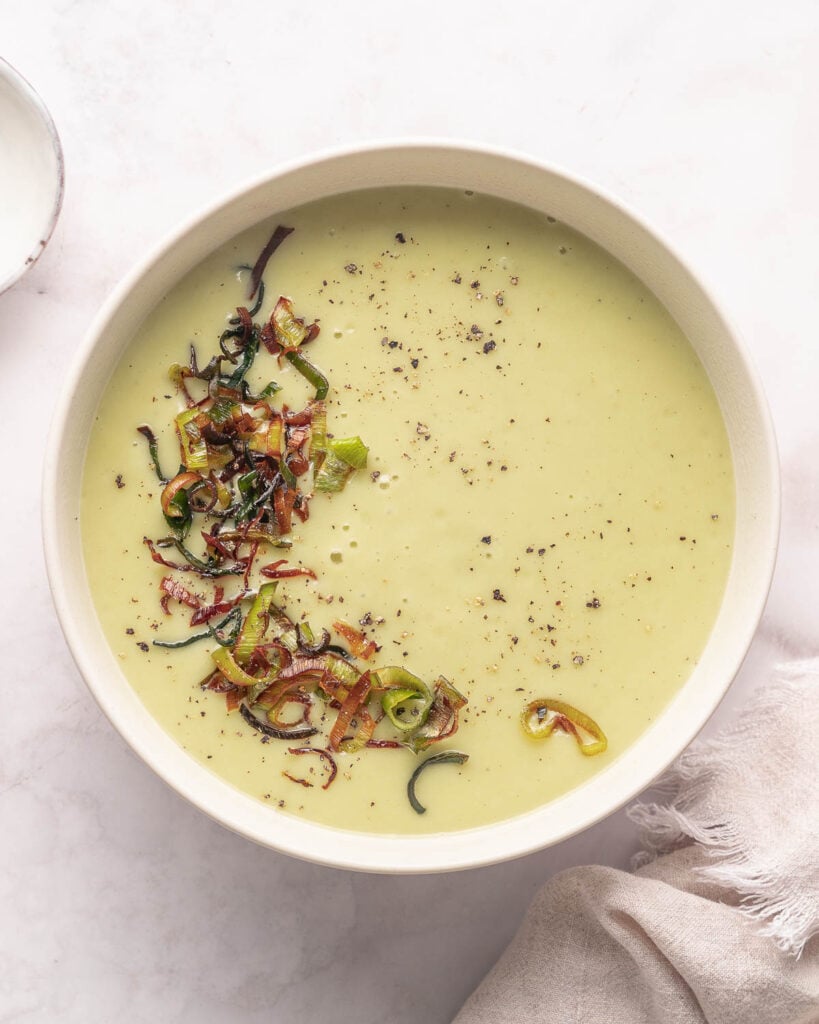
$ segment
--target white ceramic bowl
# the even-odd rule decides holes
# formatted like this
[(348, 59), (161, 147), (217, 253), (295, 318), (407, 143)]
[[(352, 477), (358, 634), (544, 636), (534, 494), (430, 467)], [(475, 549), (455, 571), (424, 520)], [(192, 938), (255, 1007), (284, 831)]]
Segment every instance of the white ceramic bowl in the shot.
[[(481, 147), (432, 141), (420, 141), (359, 147), (292, 164), (244, 188), (182, 227), (132, 272), (105, 305), (84, 344), (55, 417), (45, 470), (44, 528), (47, 565), (57, 611), (74, 658), (101, 708), (135, 751), (178, 792), (222, 824), (262, 844), (316, 862), (370, 871), (413, 872), (452, 870), (509, 859), (562, 840), (606, 816), (649, 784), (697, 734), (725, 693), (741, 664), (762, 612), (773, 569), (778, 533), (779, 489), (775, 441), (764, 397), (740, 344), (705, 289), (667, 245), (620, 204), (570, 175), (519, 156)], [(478, 829), (417, 837), (364, 834), (333, 829), (283, 814), (239, 792), (192, 759), (153, 720), (123, 676), (97, 622), (85, 574), (78, 520), (84, 454), (94, 412), (107, 381), (142, 319), (188, 270), (234, 235), (277, 212), (323, 196), (366, 187), (404, 184), (450, 186), (474, 189), (553, 214), (613, 253), (646, 283), (670, 311), (695, 347), (719, 398), (732, 449), (737, 487), (737, 523), (732, 566), (723, 603), (709, 642), (689, 680), (646, 733), (609, 766), (580, 787), (530, 813)]]
[(9, 288), (37, 260), (51, 237), (62, 203), (64, 176), (62, 150), (54, 123), (42, 100), (25, 79), (6, 62), (0, 58), (0, 224), (0, 293)]

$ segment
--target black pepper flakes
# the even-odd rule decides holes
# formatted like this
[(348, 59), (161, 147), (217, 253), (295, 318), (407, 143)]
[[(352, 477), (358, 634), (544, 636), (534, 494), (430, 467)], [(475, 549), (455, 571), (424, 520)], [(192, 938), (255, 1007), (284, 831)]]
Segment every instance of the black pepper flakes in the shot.
[(481, 542), (488, 545), (491, 544), (492, 540), (491, 535), (486, 535), (481, 538)]
[(357, 273), (358, 269), (357, 264), (350, 262), (352, 263), (346, 264), (344, 268), (349, 274), (353, 274)]
[(418, 358), (414, 358), (410, 360), (412, 368), (417, 369), (419, 365), (419, 360)]
[(495, 588), (493, 591), (493, 600), (501, 602), (506, 603), (506, 599), (499, 588)]
[(123, 480), (122, 474), (117, 474), (115, 481), (117, 488), (121, 489), (125, 487), (125, 484)]
[(597, 609), (601, 607), (601, 603), (597, 597), (593, 597), (592, 599), (586, 602), (586, 608)]
[(470, 288), (477, 290), (480, 286), (480, 283), (477, 279), (470, 284)]
[(395, 239), (401, 244), (406, 244), (406, 238), (402, 232), (395, 233)]
[(496, 348), (496, 343), (493, 339), (488, 341), (483, 344), (483, 353), (488, 354)]
[(146, 653), (149, 651), (149, 646), (145, 641), (141, 641), (136, 643), (140, 650)]

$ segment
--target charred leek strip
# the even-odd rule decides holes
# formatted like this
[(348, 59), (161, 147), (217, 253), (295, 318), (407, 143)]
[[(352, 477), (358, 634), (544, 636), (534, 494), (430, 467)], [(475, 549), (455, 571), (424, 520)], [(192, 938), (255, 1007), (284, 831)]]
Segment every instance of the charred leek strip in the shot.
[(251, 271), (251, 278), (248, 299), (252, 299), (262, 284), (262, 279), (269, 260), (284, 240), (292, 233), (294, 229), (282, 225), (278, 225), (262, 251)]
[(407, 740), (407, 744), (412, 751), (417, 754), (435, 742), (451, 737), (458, 729), (458, 713), (467, 703), (466, 698), (442, 675), (436, 681), (434, 688), (434, 698), (426, 719)]
[(154, 470), (159, 481), (163, 484), (167, 484), (168, 480), (161, 471), (158, 454), (158, 443), (155, 435), (152, 429), (146, 423), (137, 428), (138, 432), (146, 438), (150, 456)]
[(412, 774), (407, 786), (407, 793), (410, 804), (415, 812), (419, 814), (426, 814), (426, 809), (417, 798), (415, 790), (418, 778), (427, 767), (439, 764), (455, 764), (462, 765), (468, 761), (469, 755), (459, 751), (445, 751), (429, 757), (418, 765)]
[(323, 763), (327, 765), (329, 773), (327, 779), (322, 786), (323, 790), (327, 790), (336, 777), (337, 773), (337, 765), (329, 750), (307, 746), (299, 748), (289, 748), (288, 752), (294, 755), (314, 754), (318, 756)]
[(272, 738), (290, 740), (304, 739), (317, 734), (318, 730), (314, 726), (300, 724), (291, 729), (282, 729), (258, 718), (244, 702), (239, 705), (240, 713), (245, 721), (255, 729)]

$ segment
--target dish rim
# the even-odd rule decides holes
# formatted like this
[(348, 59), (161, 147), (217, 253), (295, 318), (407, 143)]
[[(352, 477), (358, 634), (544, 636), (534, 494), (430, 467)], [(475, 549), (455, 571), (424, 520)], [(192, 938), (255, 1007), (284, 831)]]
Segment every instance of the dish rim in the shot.
[(8, 61), (0, 56), (0, 80), (5, 80), (28, 105), (39, 118), (45, 128), (53, 150), (56, 162), (56, 176), (54, 182), (52, 205), (44, 230), (35, 241), (21, 264), (11, 270), (9, 276), (0, 279), (0, 296), (9, 289), (37, 262), (47, 246), (57, 225), (63, 203), (65, 187), (65, 168), (63, 148), (53, 117), (42, 98), (27, 79)]

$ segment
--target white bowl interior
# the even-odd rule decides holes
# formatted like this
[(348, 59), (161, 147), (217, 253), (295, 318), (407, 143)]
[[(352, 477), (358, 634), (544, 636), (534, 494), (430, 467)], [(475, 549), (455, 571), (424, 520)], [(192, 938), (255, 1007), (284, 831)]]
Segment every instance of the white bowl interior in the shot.
[(60, 210), (63, 191), (63, 164), (61, 147), (52, 118), (37, 93), (10, 65), (0, 59), (0, 224), (0, 293), (10, 287), (38, 258), (50, 238)]
[[(779, 489), (775, 443), (764, 396), (741, 348), (707, 292), (666, 245), (614, 201), (563, 173), (502, 152), (441, 143), (422, 142), (370, 147), (330, 155), (290, 167), (241, 191), (184, 228), (133, 272), (110, 299), (91, 330), (56, 415), (45, 473), (44, 527), (47, 563), (56, 607), (75, 660), (100, 705), (124, 738), (171, 786), (224, 825), (263, 844), (310, 860), (353, 869), (404, 872), (450, 870), (509, 859), (562, 840), (604, 817), (648, 785), (695, 736), (720, 701), (741, 664), (761, 614), (772, 574), (778, 533)], [(477, 829), (416, 837), (365, 834), (336, 830), (282, 814), (233, 789), (187, 755), (154, 721), (124, 678), (99, 627), (86, 580), (78, 518), (85, 445), (102, 390), (142, 319), (190, 268), (238, 232), (282, 210), (327, 195), (359, 188), (403, 184), (453, 186), (488, 193), (550, 214), (578, 229), (623, 261), (663, 302), (691, 341), (718, 395), (732, 448), (737, 492), (737, 523), (732, 565), (722, 606), (707, 646), (690, 678), (655, 723), (627, 751), (587, 783), (533, 812)]]

